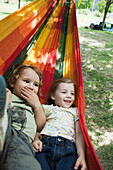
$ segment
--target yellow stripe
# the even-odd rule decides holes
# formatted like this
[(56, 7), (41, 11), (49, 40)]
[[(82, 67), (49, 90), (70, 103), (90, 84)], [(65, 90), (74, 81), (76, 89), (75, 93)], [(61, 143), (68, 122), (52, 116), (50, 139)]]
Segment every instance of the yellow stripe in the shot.
[[(58, 13), (60, 12), (62, 5), (62, 0), (61, 2), (60, 0), (58, 5), (53, 12), (50, 18), (45, 26), (38, 39), (30, 53), (27, 57), (24, 63), (36, 63), (37, 60), (40, 54), (42, 49), (45, 48), (44, 46), (47, 40), (49, 35), (52, 30), (51, 30), (56, 18), (58, 17)], [(45, 55), (43, 59), (44, 59), (43, 62), (46, 62), (44, 61), (48, 58), (46, 58), (46, 54), (43, 55)], [(47, 48), (49, 49), (51, 47), (49, 43)], [(51, 37), (49, 38), (53, 38), (55, 37)], [(42, 55), (41, 56), (42, 58)]]
[(48, 2), (44, 0), (41, 0), (39, 1), (37, 0), (35, 1), (34, 1), (22, 8), (17, 11), (16, 11), (5, 18), (4, 19), (0, 21), (0, 40), (4, 39), (9, 34), (12, 32), (26, 20), (29, 16), (33, 14), (34, 11), (39, 9), (45, 2)]
[(80, 6), (81, 2), (81, 0), (79, 0), (78, 6)]
[(70, 9), (68, 19), (68, 25), (66, 39), (66, 44), (65, 53), (64, 64), (63, 77), (68, 77), (72, 79), (72, 75), (73, 65), (72, 61), (73, 63), (72, 58), (72, 46), (73, 38), (72, 34), (73, 36), (72, 31), (72, 15), (71, 2), (70, 5)]

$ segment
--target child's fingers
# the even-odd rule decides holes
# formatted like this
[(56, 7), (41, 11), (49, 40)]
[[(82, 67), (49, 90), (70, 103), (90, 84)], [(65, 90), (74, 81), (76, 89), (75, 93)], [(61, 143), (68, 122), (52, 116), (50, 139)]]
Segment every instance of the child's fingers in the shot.
[(33, 143), (32, 145), (35, 152), (39, 152), (39, 145), (37, 143)]
[(27, 90), (23, 89), (21, 89), (21, 94), (26, 95), (24, 96), (29, 96), (29, 92)]
[(80, 165), (80, 162), (78, 158), (76, 164), (75, 162), (74, 170), (77, 170)]
[(41, 153), (42, 149), (42, 142), (40, 142), (39, 146), (39, 150)]
[(12, 96), (11, 92), (7, 87), (6, 89), (7, 95), (6, 104), (11, 103), (11, 96)]
[(10, 91), (7, 87), (6, 90), (6, 92), (9, 92)]
[(27, 87), (24, 87), (22, 90), (27, 93), (30, 94), (32, 94), (34, 92), (35, 94), (34, 90)]
[(35, 152), (39, 152), (39, 150), (33, 147), (33, 148)]
[(30, 91), (26, 89), (21, 89), (21, 94), (28, 98), (30, 98), (34, 97), (35, 94), (37, 98), (37, 94), (33, 93), (35, 92), (33, 91), (30, 90)]

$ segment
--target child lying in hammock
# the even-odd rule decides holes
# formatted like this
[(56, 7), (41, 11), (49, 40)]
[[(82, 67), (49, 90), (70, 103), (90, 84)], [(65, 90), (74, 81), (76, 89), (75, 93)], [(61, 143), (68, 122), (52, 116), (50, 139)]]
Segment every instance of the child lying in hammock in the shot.
[[(38, 93), (41, 85), (42, 85), (42, 76), (39, 70), (36, 68), (32, 66), (26, 65), (20, 65), (12, 71), (12, 73), (9, 78), (7, 83), (9, 89), (7, 89), (7, 103), (6, 100), (6, 89), (4, 80), (2, 76), (0, 76), (0, 131), (0, 169), (3, 170), (41, 170), (40, 164), (38, 162), (34, 157), (35, 153), (31, 144), (34, 139), (37, 129), (40, 133), (46, 121), (43, 110), (38, 97)], [(5, 109), (5, 104), (9, 104), (10, 102), (11, 104), (6, 113)], [(8, 116), (9, 118), (7, 123), (7, 113), (8, 111)]]
[(85, 144), (80, 125), (79, 120), (77, 107), (73, 107), (73, 105), (75, 98), (75, 94), (76, 88), (72, 80), (66, 78), (62, 78), (55, 81), (50, 88), (50, 89), (47, 95), (47, 99), (46, 104), (48, 105), (43, 105), (43, 108), (45, 112), (46, 119), (46, 123), (42, 131), (41, 132), (42, 140), (41, 138), (42, 144), (38, 138), (38, 132), (33, 143), (33, 146), (36, 152), (37, 152), (35, 157), (39, 162), (41, 164), (42, 170), (69, 170), (78, 169), (81, 165), (81, 170), (87, 170), (87, 168), (85, 160)]

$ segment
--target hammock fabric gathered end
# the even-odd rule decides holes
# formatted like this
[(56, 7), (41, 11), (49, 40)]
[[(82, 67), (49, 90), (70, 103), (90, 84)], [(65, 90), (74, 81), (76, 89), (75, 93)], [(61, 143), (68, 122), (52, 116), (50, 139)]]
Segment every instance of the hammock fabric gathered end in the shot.
[(44, 97), (50, 86), (54, 80), (63, 77), (67, 77), (72, 79), (76, 85), (78, 90), (78, 94), (76, 97), (75, 105), (78, 106), (79, 114), (79, 118), (82, 130), (86, 144), (86, 158), (88, 170), (102, 170), (102, 168), (97, 157), (89, 136), (88, 134), (84, 116), (85, 108), (84, 90), (83, 83), (81, 62), (80, 51), (80, 46), (79, 41), (77, 24), (76, 15), (76, 8), (74, 0), (35, 0), (19, 10), (11, 14), (2, 20), (0, 22), (0, 73), (6, 79), (14, 64), (30, 64), (38, 67), (41, 71), (43, 75), (44, 79), (42, 90), (41, 103), (44, 103)]

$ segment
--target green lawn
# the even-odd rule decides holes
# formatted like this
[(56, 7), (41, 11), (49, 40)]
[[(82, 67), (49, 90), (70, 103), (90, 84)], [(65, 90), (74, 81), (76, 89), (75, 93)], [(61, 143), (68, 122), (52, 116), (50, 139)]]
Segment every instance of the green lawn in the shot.
[(85, 107), (86, 123), (90, 137), (98, 157), (101, 164), (103, 168), (103, 170), (112, 170), (113, 168), (113, 33), (103, 31), (87, 29), (80, 27), (79, 29), (79, 33), (81, 49), (81, 55), (83, 71), (83, 76), (85, 95)]
[(0, 12), (0, 20), (8, 16), (10, 13), (6, 12)]

